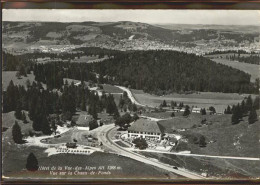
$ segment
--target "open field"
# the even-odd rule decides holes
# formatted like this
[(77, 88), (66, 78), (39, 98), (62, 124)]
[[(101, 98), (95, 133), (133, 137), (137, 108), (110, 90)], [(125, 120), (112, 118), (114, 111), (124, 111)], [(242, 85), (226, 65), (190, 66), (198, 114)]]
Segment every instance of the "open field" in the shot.
[(119, 88), (109, 84), (102, 84), (103, 88), (104, 91), (108, 93), (123, 93), (123, 91)]
[[(228, 56), (235, 56), (233, 55), (237, 56), (240, 54), (234, 53), (230, 52), (232, 53), (218, 54), (205, 55), (205, 57), (210, 58), (224, 58)], [(241, 53), (240, 56), (243, 57), (255, 56), (259, 56), (259, 54), (251, 54), (247, 53), (249, 54), (245, 53)]]
[[(170, 119), (159, 121), (160, 125), (162, 125), (166, 130), (166, 132), (171, 133), (175, 132), (176, 130), (183, 129), (189, 129), (193, 127), (194, 125), (198, 125), (200, 124), (202, 119), (206, 117), (199, 114), (191, 113), (188, 117), (184, 117), (181, 115), (174, 117)], [(210, 116), (212, 115), (207, 115)], [(212, 116), (214, 116), (213, 114)]]
[[(231, 124), (231, 115), (215, 115), (206, 117), (206, 125), (202, 125), (179, 133), (188, 139), (189, 146), (192, 153), (200, 154), (213, 155), (233, 156), (242, 157), (260, 157), (260, 144), (259, 140), (260, 120), (257, 121), (253, 124), (249, 125), (247, 121), (247, 116), (244, 117), (242, 121), (238, 124), (234, 125)], [(203, 135), (206, 139), (207, 144), (208, 143), (206, 147), (199, 147), (198, 144), (194, 144), (194, 137), (199, 135)]]
[[(42, 178), (46, 179), (57, 178), (76, 178), (74, 179), (85, 178), (131, 178), (135, 179), (140, 178), (167, 178), (167, 172), (141, 163), (131, 159), (113, 154), (95, 152), (89, 156), (81, 155), (64, 154), (54, 155), (49, 157), (48, 158), (44, 148), (22, 145), (15, 145), (17, 144), (9, 145), (5, 144), (3, 155), (3, 174), (5, 177), (22, 178)], [(119, 170), (110, 170), (111, 174), (109, 175), (101, 174), (97, 174), (99, 170), (93, 170), (97, 173), (94, 175), (87, 175), (73, 174), (72, 176), (52, 175), (50, 174), (50, 170), (44, 171), (38, 171), (33, 173), (25, 170), (26, 159), (30, 152), (33, 152), (37, 158), (40, 166), (55, 167), (61, 166), (63, 170), (61, 171), (65, 172), (65, 166), (69, 166), (74, 168), (79, 167), (84, 167), (89, 166), (98, 168), (100, 166), (104, 166), (106, 170), (100, 170), (106, 172), (108, 166), (117, 166)], [(89, 172), (91, 171), (85, 170), (78, 170), (84, 172)], [(73, 172), (77, 170), (71, 170)]]
[(70, 130), (62, 134), (60, 134), (60, 137), (56, 138), (55, 137), (44, 139), (46, 140), (41, 142), (48, 144), (57, 144), (62, 143), (73, 142), (72, 136), (73, 132), (73, 130)]
[(260, 66), (255, 64), (244, 63), (235, 61), (231, 61), (226, 59), (213, 58), (215, 59), (210, 59), (213, 61), (217, 63), (223, 64), (240, 70), (245, 72), (251, 75), (251, 82), (254, 82), (256, 78), (259, 78), (260, 76)]
[(72, 62), (81, 62), (86, 63), (90, 62), (94, 60), (97, 60), (98, 58), (98, 56), (81, 56), (83, 57), (73, 59)]
[(5, 128), (5, 130), (6, 131), (2, 132), (2, 138), (3, 142), (11, 140), (12, 142), (12, 128), (16, 120), (21, 128), (21, 130), (24, 135), (28, 135), (29, 133), (29, 131), (33, 130), (32, 127), (32, 121), (29, 119), (28, 114), (26, 111), (24, 111), (27, 119), (28, 123), (24, 124), (21, 120), (17, 120), (14, 115), (14, 111), (12, 111), (8, 113), (3, 113), (2, 116), (2, 129)]
[[(244, 116), (242, 120), (236, 125), (232, 125), (231, 120), (231, 114), (217, 115), (203, 115), (194, 113), (186, 117), (175, 117), (171, 119), (165, 120), (158, 122), (170, 133), (177, 133), (183, 136), (183, 140), (187, 140), (188, 148), (192, 153), (196, 154), (215, 155), (224, 156), (247, 157), (260, 157), (260, 139), (259, 135), (260, 125), (260, 120), (259, 120), (252, 124), (248, 124), (248, 116)], [(199, 145), (194, 143), (194, 139), (201, 135), (205, 136), (207, 145), (206, 147), (199, 147)], [(259, 111), (257, 112), (259, 118), (260, 113)], [(205, 120), (203, 124), (201, 121)]]
[[(167, 119), (171, 118), (171, 116), (172, 112), (145, 112), (141, 114), (144, 116), (151, 117), (159, 119)], [(177, 116), (177, 113), (175, 113), (175, 116)]]
[[(145, 93), (141, 90), (132, 90), (133, 93), (138, 102), (149, 106), (157, 106), (157, 107), (165, 100), (169, 106), (171, 101), (178, 102), (176, 103), (182, 102), (186, 105), (193, 106), (195, 106), (203, 108), (210, 108), (208, 107), (213, 106), (215, 107), (217, 112), (219, 112), (223, 113), (224, 109), (229, 105), (233, 105), (241, 102), (248, 95), (241, 95), (234, 93), (220, 93), (204, 92), (189, 94), (180, 94), (174, 93), (169, 95), (161, 96), (152, 95), (147, 93)], [(252, 97), (254, 97), (253, 94)]]
[[(80, 155), (64, 154), (54, 155), (47, 158), (47, 153), (43, 153), (45, 149), (36, 147), (16, 146), (16, 145), (11, 148), (5, 150), (3, 158), (4, 163), (3, 166), (3, 174), (5, 177), (24, 178), (22, 177), (31, 178), (77, 178), (121, 178), (125, 177), (132, 178), (167, 178), (162, 171), (158, 170), (151, 166), (142, 164), (134, 160), (124, 157), (119, 156), (112, 154), (96, 152), (89, 156)], [(103, 175), (99, 174), (93, 175), (79, 175), (65, 176), (59, 175), (55, 176), (51, 175), (49, 170), (45, 171), (38, 171), (33, 173), (28, 171), (24, 170), (26, 162), (27, 155), (31, 152), (33, 152), (37, 158), (40, 166), (55, 167), (61, 166), (64, 169), (61, 171), (68, 171), (64, 170), (65, 166), (76, 167), (83, 167), (90, 166), (98, 168), (100, 166), (104, 166), (106, 172), (108, 166), (115, 166), (115, 164), (121, 169), (117, 170), (111, 170), (111, 175)], [(82, 170), (82, 172), (90, 172), (87, 170)], [(97, 173), (99, 170), (93, 170)], [(72, 170), (73, 173), (75, 170)]]
[[(30, 80), (31, 84), (33, 82), (35, 77), (34, 77), (33, 73), (31, 74), (27, 74), (27, 77), (21, 76), (21, 79), (18, 79), (16, 76), (17, 71), (2, 71), (2, 83), (3, 87), (2, 85), (3, 91), (4, 89), (5, 91), (8, 86), (11, 80), (13, 81), (15, 85), (22, 85), (26, 87), (26, 81), (29, 80)], [(44, 87), (45, 87), (44, 83), (43, 86)]]

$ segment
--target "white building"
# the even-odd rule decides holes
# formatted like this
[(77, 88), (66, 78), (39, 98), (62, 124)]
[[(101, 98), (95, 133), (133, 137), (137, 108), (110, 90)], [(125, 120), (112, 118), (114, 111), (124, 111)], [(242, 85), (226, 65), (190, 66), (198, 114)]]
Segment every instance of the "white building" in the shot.
[(194, 107), (192, 110), (192, 113), (200, 113), (201, 112), (201, 108)]
[(164, 135), (164, 130), (162, 126), (155, 121), (153, 121), (146, 119), (141, 118), (139, 119), (133, 123), (132, 124), (128, 129), (128, 137), (132, 138), (136, 138), (141, 137), (145, 139), (150, 139), (161, 140), (162, 138), (163, 133)]

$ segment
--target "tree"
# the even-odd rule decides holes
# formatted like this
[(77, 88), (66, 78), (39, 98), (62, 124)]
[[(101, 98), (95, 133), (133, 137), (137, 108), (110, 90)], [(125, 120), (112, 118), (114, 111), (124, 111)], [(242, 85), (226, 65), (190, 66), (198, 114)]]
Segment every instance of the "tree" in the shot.
[(142, 150), (147, 148), (148, 146), (148, 145), (145, 139), (143, 138), (137, 138), (133, 140), (133, 143), (136, 145), (134, 146)]
[(50, 124), (46, 116), (42, 116), (44, 117), (41, 117), (41, 131), (44, 133), (42, 134), (49, 135), (52, 133)]
[(183, 116), (188, 116), (190, 113), (189, 106), (187, 104), (185, 107), (185, 112), (184, 110)]
[(171, 107), (173, 110), (176, 105), (177, 107), (177, 103), (173, 101), (171, 101)]
[(213, 114), (217, 113), (216, 112), (215, 108), (212, 106), (210, 106), (209, 109), (212, 113)]
[(17, 71), (16, 73), (16, 77), (19, 79), (21, 79), (21, 76), (20, 71)]
[(162, 107), (167, 107), (167, 104), (165, 100), (163, 100)]
[(17, 107), (15, 111), (15, 116), (17, 120), (18, 118), (20, 121), (23, 117), (21, 110), (21, 109), (20, 105), (17, 105)]
[(133, 112), (136, 112), (137, 111), (137, 107), (135, 103), (134, 103), (132, 108)]
[(84, 96), (83, 97), (81, 103), (81, 109), (82, 111), (86, 111), (86, 104)]
[(241, 114), (243, 115), (247, 113), (245, 102), (244, 99), (241, 103), (240, 110), (241, 108)]
[(98, 127), (98, 124), (96, 120), (95, 119), (89, 122), (89, 130), (92, 130)]
[(206, 147), (207, 143), (206, 145), (206, 140), (204, 136), (200, 136), (199, 141), (199, 146), (202, 147)]
[(135, 121), (139, 119), (139, 116), (135, 113), (134, 112), (133, 119)]
[(239, 120), (240, 115), (239, 117), (239, 111), (236, 105), (233, 109), (233, 113), (231, 119), (232, 124), (236, 124), (239, 123), (239, 122), (240, 118)]
[(116, 119), (115, 124), (116, 125), (120, 127), (122, 129), (126, 129), (130, 126), (129, 125), (133, 120), (133, 119), (129, 113), (125, 113), (124, 115)]
[(255, 109), (253, 108), (252, 107), (249, 113), (248, 119), (248, 123), (250, 124), (253, 124), (256, 120), (257, 122), (257, 114)]
[(226, 114), (232, 114), (231, 108), (228, 104), (228, 106), (226, 110)]
[(22, 138), (23, 136), (22, 135), (20, 126), (19, 126), (17, 121), (15, 121), (15, 123), (12, 128), (12, 133), (13, 139), (15, 143), (20, 144), (24, 143), (23, 139)]
[(202, 110), (201, 108), (201, 113), (202, 115), (206, 115), (206, 111), (204, 107)]
[(247, 112), (250, 111), (253, 104), (253, 102), (251, 96), (252, 95), (249, 95), (246, 100), (246, 104), (245, 107), (246, 105), (246, 110)]
[(96, 111), (97, 108), (95, 103), (93, 103), (89, 105), (88, 113), (93, 116), (94, 119), (97, 119), (98, 118), (97, 109)]
[(25, 123), (25, 124), (29, 122), (27, 121), (25, 113), (23, 111), (22, 116), (23, 123)]
[(259, 110), (260, 106), (260, 100), (259, 96), (257, 96), (254, 101), (253, 106), (253, 107), (255, 110)]
[(35, 155), (32, 153), (31, 152), (27, 158), (26, 169), (29, 171), (37, 171), (39, 167), (37, 157), (36, 159)]

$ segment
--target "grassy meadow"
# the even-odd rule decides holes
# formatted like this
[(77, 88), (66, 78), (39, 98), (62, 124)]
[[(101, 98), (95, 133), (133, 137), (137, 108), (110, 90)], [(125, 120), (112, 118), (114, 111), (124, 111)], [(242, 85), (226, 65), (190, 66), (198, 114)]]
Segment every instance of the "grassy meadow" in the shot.
[[(234, 105), (241, 102), (244, 98), (248, 96), (249, 95), (244, 95), (242, 94), (240, 95), (236, 93), (219, 93), (207, 92), (203, 92), (188, 94), (182, 94), (174, 93), (167, 95), (163, 96), (159, 96), (146, 93), (145, 93), (141, 90), (132, 90), (133, 94), (134, 92), (134, 97), (136, 98), (139, 103), (154, 107), (157, 107), (165, 100), (169, 106), (171, 101), (178, 102), (176, 103), (182, 102), (186, 105), (197, 107), (206, 108), (206, 109), (210, 107), (210, 106), (214, 106), (217, 112), (223, 113), (225, 109), (229, 105)], [(251, 96), (254, 97), (254, 95)]]

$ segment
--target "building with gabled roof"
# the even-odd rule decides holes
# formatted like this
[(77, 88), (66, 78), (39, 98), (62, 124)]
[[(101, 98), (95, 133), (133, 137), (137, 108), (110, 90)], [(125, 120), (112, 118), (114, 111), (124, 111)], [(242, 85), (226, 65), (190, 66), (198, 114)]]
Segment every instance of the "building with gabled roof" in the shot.
[(141, 137), (145, 139), (148, 139), (161, 140), (164, 133), (164, 129), (158, 122), (142, 118), (141, 118), (136, 121), (132, 123), (132, 124), (128, 129), (128, 137), (133, 138)]
[(195, 113), (201, 113), (202, 108), (200, 108), (194, 107), (193, 109), (192, 107), (192, 112)]

